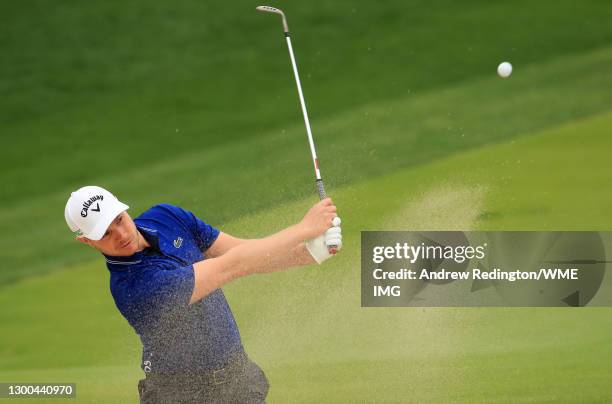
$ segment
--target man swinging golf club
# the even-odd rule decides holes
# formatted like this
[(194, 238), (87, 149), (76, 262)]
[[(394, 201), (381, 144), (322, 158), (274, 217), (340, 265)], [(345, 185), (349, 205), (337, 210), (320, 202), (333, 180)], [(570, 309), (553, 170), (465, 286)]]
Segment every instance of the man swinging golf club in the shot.
[(147, 377), (139, 382), (140, 403), (260, 403), (265, 401), (269, 385), (264, 373), (244, 352), (237, 326), (229, 306), (220, 287), (234, 279), (251, 274), (277, 271), (296, 266), (320, 263), (334, 255), (342, 246), (340, 223), (335, 206), (325, 191), (285, 16), (281, 10), (267, 6), (259, 6), (259, 11), (281, 15), (313, 162), (317, 190), (321, 201), (314, 205), (298, 223), (265, 238), (246, 240), (221, 232), (182, 208), (169, 205), (156, 205), (133, 220), (127, 213), (128, 207), (105, 189), (88, 185), (72, 193), (65, 207), (65, 219), (78, 240), (104, 253), (110, 274), (111, 293), (119, 310), (139, 335), (143, 345), (142, 365)]
[(110, 289), (117, 307), (139, 336), (143, 345), (142, 364), (146, 377), (138, 383), (141, 403), (196, 403), (206, 402), (259, 403), (265, 401), (269, 385), (264, 373), (245, 353), (234, 317), (221, 289), (223, 285), (237, 278), (253, 274), (279, 271), (292, 267), (322, 262), (331, 257), (329, 245), (336, 251), (343, 244), (335, 205), (329, 197), (315, 204), (299, 222), (275, 234), (259, 239), (241, 239), (222, 232), (180, 207), (162, 204), (154, 206), (133, 220), (127, 212), (128, 207), (107, 190), (96, 186), (86, 186), (72, 193), (65, 207), (65, 219), (77, 240), (94, 248), (104, 255), (110, 274)]

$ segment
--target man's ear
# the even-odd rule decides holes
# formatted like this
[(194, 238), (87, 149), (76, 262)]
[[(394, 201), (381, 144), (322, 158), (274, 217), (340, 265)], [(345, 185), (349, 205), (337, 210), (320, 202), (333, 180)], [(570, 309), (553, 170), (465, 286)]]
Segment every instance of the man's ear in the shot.
[(87, 237), (80, 235), (75, 237), (75, 240), (88, 245), (92, 246), (91, 241)]

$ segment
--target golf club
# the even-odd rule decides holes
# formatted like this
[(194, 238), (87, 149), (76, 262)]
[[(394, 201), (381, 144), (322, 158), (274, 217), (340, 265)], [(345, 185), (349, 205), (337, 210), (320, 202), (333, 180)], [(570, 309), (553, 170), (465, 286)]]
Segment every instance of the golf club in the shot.
[[(304, 98), (302, 90), (296, 62), (293, 51), (287, 21), (285, 15), (282, 10), (268, 6), (257, 6), (256, 10), (263, 12), (278, 14), (282, 17), (283, 28), (289, 52), (299, 96), (305, 124), (309, 143), (314, 167), (315, 173), (317, 191), (321, 200), (327, 197), (321, 175), (317, 156)], [(337, 246), (332, 245), (327, 247), (331, 254), (335, 254), (337, 251)], [(340, 221), (337, 216), (334, 220), (334, 226), (338, 226)]]

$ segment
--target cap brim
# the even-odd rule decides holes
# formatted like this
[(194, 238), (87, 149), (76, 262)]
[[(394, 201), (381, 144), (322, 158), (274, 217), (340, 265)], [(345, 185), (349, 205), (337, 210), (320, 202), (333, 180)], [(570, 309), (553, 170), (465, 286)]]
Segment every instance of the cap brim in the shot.
[(91, 240), (98, 241), (102, 238), (108, 228), (117, 216), (121, 213), (129, 209), (129, 206), (118, 201), (111, 209), (106, 210), (104, 216), (98, 222), (92, 231), (88, 234), (84, 234), (82, 235)]

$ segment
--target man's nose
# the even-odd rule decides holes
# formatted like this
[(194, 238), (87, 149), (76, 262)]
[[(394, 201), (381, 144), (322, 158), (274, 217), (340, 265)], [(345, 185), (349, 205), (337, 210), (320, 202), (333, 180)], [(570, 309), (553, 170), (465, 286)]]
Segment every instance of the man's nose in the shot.
[(125, 239), (127, 234), (127, 231), (124, 229), (120, 227), (116, 227), (115, 230), (116, 239), (117, 241), (121, 241)]

